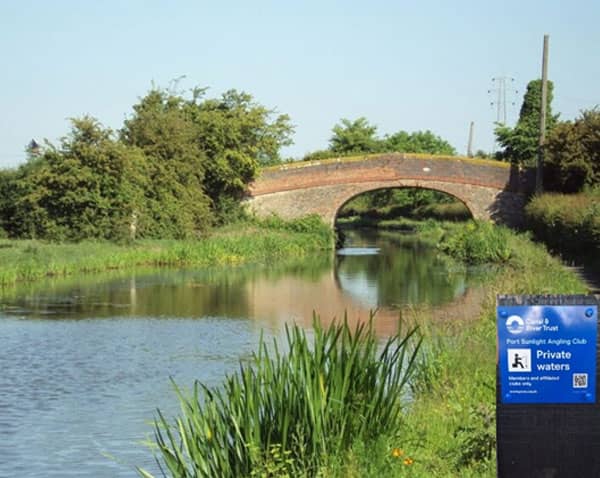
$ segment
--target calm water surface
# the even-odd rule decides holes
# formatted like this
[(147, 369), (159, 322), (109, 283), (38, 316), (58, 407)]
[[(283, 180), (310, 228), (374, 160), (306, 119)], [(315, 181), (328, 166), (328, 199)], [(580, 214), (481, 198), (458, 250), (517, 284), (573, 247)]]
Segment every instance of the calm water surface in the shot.
[(470, 279), (464, 270), (452, 270), (434, 253), (413, 238), (391, 234), (349, 234), (345, 247), (336, 254), (324, 254), (293, 265), (212, 270), (149, 270), (40, 282), (3, 293), (0, 299), (0, 477), (136, 477), (135, 465), (157, 472), (151, 453), (142, 442), (152, 437), (152, 421), (157, 407), (171, 417), (179, 410), (169, 378), (188, 389), (196, 378), (209, 385), (218, 385), (226, 374), (235, 371), (240, 360), (248, 360), (261, 334), (280, 336), (284, 322), (297, 321), (309, 328), (313, 309), (325, 319), (342, 316), (345, 310), (350, 320), (368, 317), (370, 309), (378, 308), (378, 326), (382, 334), (394, 331), (400, 306), (427, 303), (444, 308), (465, 299)]

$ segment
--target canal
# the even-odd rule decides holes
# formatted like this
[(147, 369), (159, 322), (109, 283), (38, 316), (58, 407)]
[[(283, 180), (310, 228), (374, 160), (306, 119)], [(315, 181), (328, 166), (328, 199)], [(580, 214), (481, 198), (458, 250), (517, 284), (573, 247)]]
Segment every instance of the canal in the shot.
[(472, 301), (477, 276), (440, 258), (436, 251), (409, 234), (355, 231), (348, 234), (340, 251), (314, 256), (301, 262), (214, 270), (164, 269), (125, 271), (102, 275), (40, 281), (2, 292), (0, 306), (0, 477), (136, 477), (135, 465), (156, 471), (151, 452), (144, 442), (153, 439), (152, 421), (158, 407), (170, 418), (179, 412), (170, 379), (187, 389), (197, 379), (208, 385), (218, 385), (226, 374), (234, 372), (240, 362), (249, 359), (261, 335), (280, 336), (284, 323), (295, 321), (309, 328), (314, 310), (326, 321), (346, 315), (351, 322), (366, 319), (371, 310), (377, 309), (377, 330), (382, 336), (396, 329), (400, 312), (404, 307), (433, 306), (442, 319), (466, 308), (464, 301)]

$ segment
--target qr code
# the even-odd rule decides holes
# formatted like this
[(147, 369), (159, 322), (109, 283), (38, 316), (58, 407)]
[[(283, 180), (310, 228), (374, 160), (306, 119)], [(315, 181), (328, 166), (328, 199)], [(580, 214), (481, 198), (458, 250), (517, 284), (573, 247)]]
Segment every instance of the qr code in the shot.
[(573, 388), (587, 388), (588, 386), (588, 374), (586, 373), (576, 373), (574, 374), (573, 375)]

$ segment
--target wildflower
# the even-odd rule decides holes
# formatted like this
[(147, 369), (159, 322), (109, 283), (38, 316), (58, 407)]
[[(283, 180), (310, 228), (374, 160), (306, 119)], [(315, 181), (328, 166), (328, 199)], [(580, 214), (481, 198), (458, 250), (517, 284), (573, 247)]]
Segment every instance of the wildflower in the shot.
[(406, 457), (403, 462), (405, 466), (406, 465), (411, 465), (415, 462), (414, 461), (412, 458), (408, 457)]
[(392, 451), (392, 455), (394, 458), (398, 458), (404, 455), (404, 451), (402, 449), (398, 448), (393, 448)]

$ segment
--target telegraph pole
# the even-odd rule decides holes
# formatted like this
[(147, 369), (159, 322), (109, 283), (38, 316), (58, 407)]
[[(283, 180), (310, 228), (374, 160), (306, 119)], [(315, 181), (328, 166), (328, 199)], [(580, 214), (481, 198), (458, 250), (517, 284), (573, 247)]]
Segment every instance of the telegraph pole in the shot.
[(540, 131), (538, 147), (538, 152), (536, 168), (536, 193), (541, 193), (543, 190), (543, 168), (544, 156), (545, 136), (546, 126), (547, 104), (547, 87), (548, 51), (549, 35), (545, 34), (543, 42), (542, 75), (541, 107), (540, 110)]

